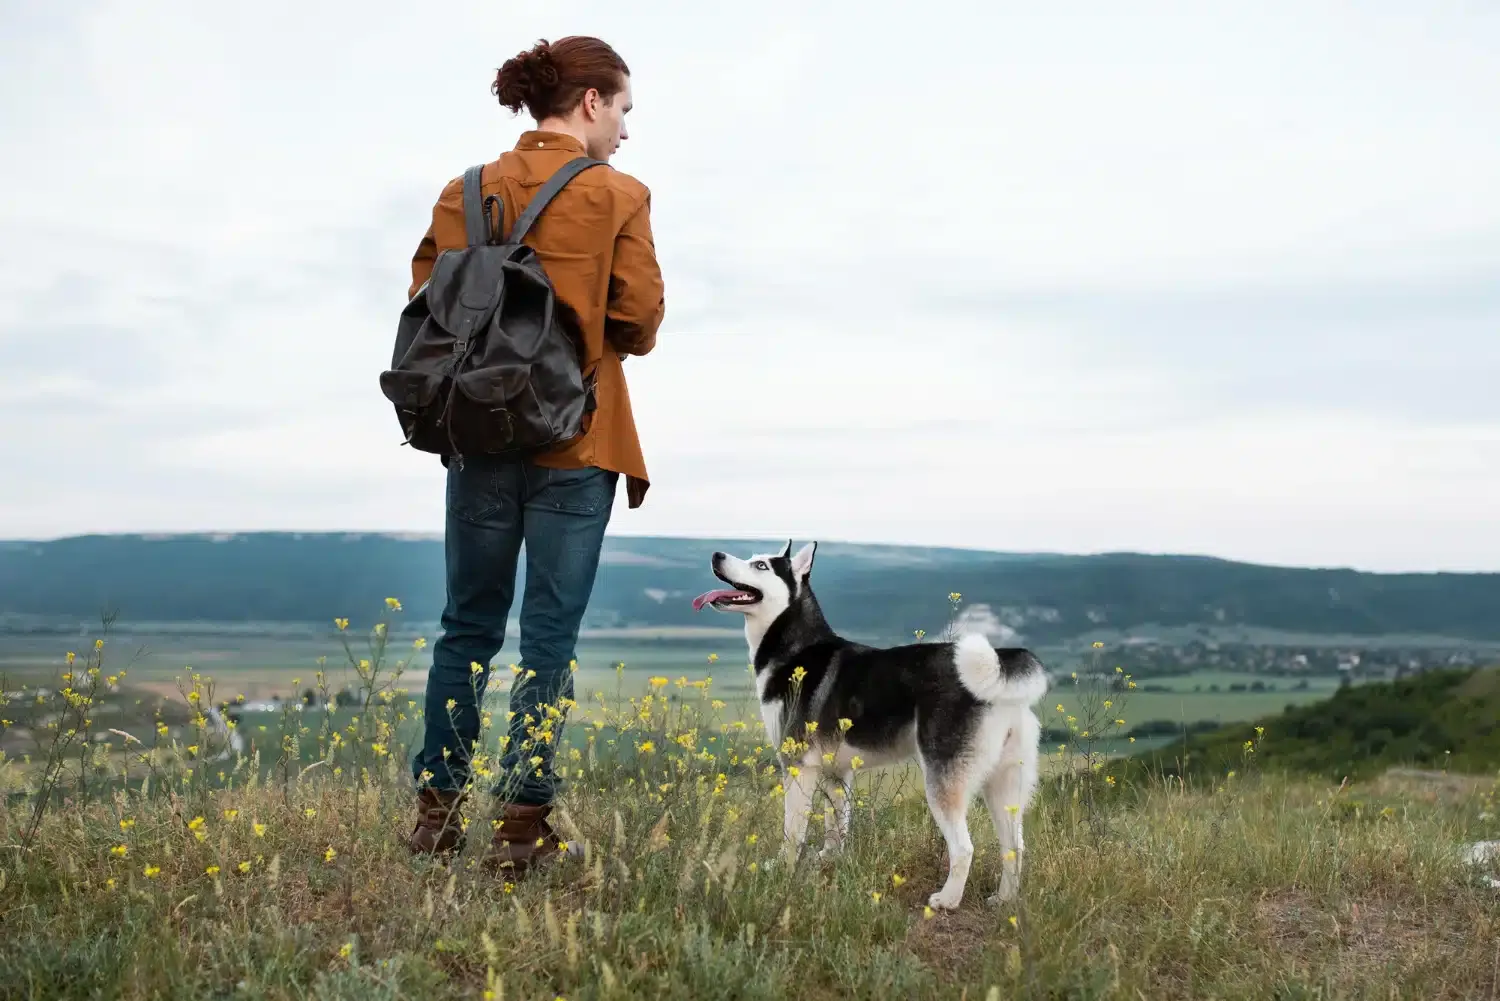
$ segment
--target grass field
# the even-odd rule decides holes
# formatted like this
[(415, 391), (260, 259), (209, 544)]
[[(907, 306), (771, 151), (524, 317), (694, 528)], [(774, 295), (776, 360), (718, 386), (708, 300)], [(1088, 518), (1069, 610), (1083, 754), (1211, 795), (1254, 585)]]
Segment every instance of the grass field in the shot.
[[(214, 676), (221, 696), (245, 695), (249, 699), (294, 696), (312, 684), (319, 657), (327, 657), (337, 673), (342, 654), (336, 634), (312, 631), (284, 636), (259, 636), (246, 631), (189, 633), (166, 629), (118, 634), (111, 644), (133, 662), (130, 673), (135, 686), (165, 695), (175, 694), (178, 677), (195, 671)], [(636, 683), (653, 674), (713, 679), (722, 699), (740, 704), (753, 691), (742, 638), (734, 631), (720, 637), (687, 636), (669, 639), (620, 636), (579, 642), (577, 689), (615, 688), (615, 664), (624, 663), (627, 680)], [(1335, 678), (1308, 678), (1308, 690), (1293, 691), (1294, 679), (1255, 677), (1218, 671), (1205, 671), (1148, 680), (1146, 688), (1166, 687), (1172, 692), (1139, 691), (1133, 695), (1131, 724), (1152, 720), (1236, 722), (1278, 712), (1290, 704), (1304, 704), (1326, 698), (1336, 686)], [(55, 636), (8, 636), (0, 639), (0, 679), (37, 684), (54, 673), (69, 643), (87, 646), (95, 632), (68, 641)], [(422, 691), (429, 657), (422, 653), (414, 655), (404, 681), (413, 692)], [(1229, 686), (1254, 681), (1276, 686), (1275, 692), (1229, 692)], [(496, 662), (503, 665), (519, 657), (512, 637)], [(392, 633), (392, 642), (408, 642), (414, 635)]]
[[(473, 864), (488, 835), (484, 796), (470, 809), (470, 846), (452, 865), (408, 857), (400, 844), (413, 818), (402, 737), (415, 724), (404, 698), (385, 695), (378, 662), (362, 671), (360, 711), (332, 719), (343, 740), (324, 742), (314, 716), (264, 714), (299, 743), (296, 767), (277, 768), (281, 740), (256, 740), (261, 756), (206, 764), (207, 740), (187, 698), (165, 738), (150, 730), (128, 748), (88, 742), (99, 685), (118, 672), (110, 646), (75, 663), (56, 733), (62, 753), (34, 755), (0, 814), (0, 983), (11, 996), (154, 998), (940, 998), (1490, 998), (1500, 987), (1500, 896), (1459, 861), (1464, 843), (1499, 836), (1496, 776), (1394, 776), (1345, 788), (1257, 774), (1252, 755), (1238, 771), (1197, 787), (1149, 779), (1119, 783), (1080, 736), (1057, 760), (1026, 821), (1021, 897), (998, 907), (987, 905), (1002, 861), (982, 805), (970, 815), (978, 852), (964, 905), (951, 914), (925, 908), (945, 869), (943, 846), (918, 789), (885, 773), (860, 774), (851, 842), (834, 858), (778, 862), (782, 777), (754, 727), (736, 725), (715, 683), (697, 688), (622, 676), (624, 698), (588, 708), (584, 692), (562, 756), (570, 781), (555, 818), (585, 855), (511, 884)], [(1079, 734), (1117, 711), (1136, 716), (1133, 692), (1103, 703), (1066, 687), (1055, 691)], [(476, 769), (494, 762), (493, 728)], [(324, 747), (319, 766), (303, 765), (308, 747)]]

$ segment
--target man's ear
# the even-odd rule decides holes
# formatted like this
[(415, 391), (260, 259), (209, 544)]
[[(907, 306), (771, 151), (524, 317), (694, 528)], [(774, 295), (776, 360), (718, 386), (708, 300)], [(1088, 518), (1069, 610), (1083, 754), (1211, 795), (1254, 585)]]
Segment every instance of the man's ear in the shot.
[(798, 580), (806, 578), (812, 568), (816, 547), (816, 541), (807, 544), (799, 550), (791, 560), (791, 567), (794, 575)]

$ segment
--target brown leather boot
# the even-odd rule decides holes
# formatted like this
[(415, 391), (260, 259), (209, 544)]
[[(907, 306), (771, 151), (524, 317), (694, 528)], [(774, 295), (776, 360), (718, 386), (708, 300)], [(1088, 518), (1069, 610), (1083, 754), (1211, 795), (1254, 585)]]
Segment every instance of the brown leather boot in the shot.
[(463, 839), (462, 818), (459, 811), (461, 796), (458, 792), (424, 788), (419, 793), (417, 822), (408, 839), (408, 847), (412, 854), (447, 854), (461, 847)]
[(554, 858), (561, 852), (562, 843), (546, 819), (553, 807), (506, 803), (502, 807), (490, 846), (483, 860), (485, 868), (512, 879), (519, 878), (532, 868)]

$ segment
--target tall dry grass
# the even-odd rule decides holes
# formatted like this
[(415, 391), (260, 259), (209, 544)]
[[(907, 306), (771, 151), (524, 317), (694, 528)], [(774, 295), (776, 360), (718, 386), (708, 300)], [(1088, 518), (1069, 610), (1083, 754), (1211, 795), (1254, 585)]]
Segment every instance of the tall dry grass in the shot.
[[(1157, 780), (1119, 781), (1097, 745), (1122, 718), (1128, 694), (1063, 678), (1046, 706), (1071, 733), (1027, 819), (1021, 900), (999, 911), (982, 903), (999, 879), (1000, 857), (982, 804), (970, 816), (979, 852), (962, 910), (934, 915), (923, 904), (945, 875), (944, 848), (911, 771), (859, 775), (851, 839), (836, 858), (767, 867), (779, 848), (782, 775), (758, 728), (716, 696), (712, 677), (634, 680), (621, 672), (614, 691), (581, 693), (534, 724), (531, 739), (555, 741), (567, 785), (554, 818), (584, 852), (516, 884), (487, 875), (475, 862), (490, 833), (482, 794), (471, 803), (468, 847), (452, 864), (408, 857), (403, 842), (413, 818), (408, 746), (419, 720), (383, 621), (356, 639), (342, 620), (343, 667), (320, 666), (319, 685), (352, 682), (358, 705), (345, 716), (284, 713), (255, 721), (250, 753), (226, 756), (210, 678), (183, 678), (180, 723), (96, 742), (94, 710), (129, 681), (110, 668), (108, 642), (67, 664), (53, 694), (0, 708), (12, 726), (24, 715), (41, 740), (0, 816), (0, 994), (16, 997), (207, 998), (927, 998), (1492, 998), (1500, 985), (1500, 897), (1458, 861), (1460, 844), (1497, 834), (1494, 778), (1337, 788), (1259, 773), (1249, 748), (1244, 767), (1204, 788)], [(493, 686), (476, 773), (483, 786), (497, 781), (507, 686)]]

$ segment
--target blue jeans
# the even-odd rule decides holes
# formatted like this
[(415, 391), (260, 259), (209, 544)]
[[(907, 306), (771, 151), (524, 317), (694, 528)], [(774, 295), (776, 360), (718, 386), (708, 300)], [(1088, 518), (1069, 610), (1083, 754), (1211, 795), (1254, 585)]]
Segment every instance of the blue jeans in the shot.
[(498, 765), (494, 791), (508, 801), (537, 806), (551, 803), (560, 787), (551, 764), (565, 719), (554, 718), (550, 743), (527, 737), (545, 716), (547, 706), (573, 696), (571, 664), (583, 615), (592, 592), (618, 478), (616, 473), (595, 468), (561, 470), (542, 467), (525, 460), (467, 456), (449, 464), (445, 537), (447, 601), (426, 687), (424, 743), (412, 761), (418, 785), (456, 791), (466, 785), (480, 725), (479, 705), (489, 680), (491, 660), (502, 648), (514, 595), (519, 553), (524, 543), (527, 558), (520, 618), (519, 673), (511, 680), (509, 744)]

